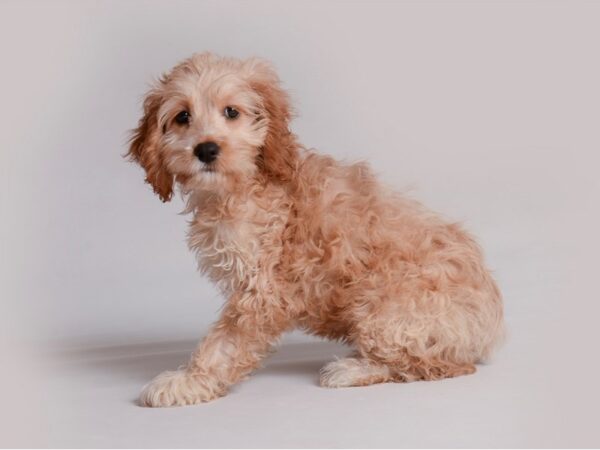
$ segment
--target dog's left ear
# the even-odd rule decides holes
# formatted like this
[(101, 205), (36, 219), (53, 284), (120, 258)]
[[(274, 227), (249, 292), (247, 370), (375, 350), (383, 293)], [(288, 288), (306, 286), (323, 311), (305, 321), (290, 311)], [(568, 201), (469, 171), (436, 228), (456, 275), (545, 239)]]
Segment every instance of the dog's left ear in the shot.
[(260, 150), (258, 158), (258, 165), (267, 177), (282, 182), (290, 181), (293, 176), (297, 159), (298, 147), (296, 136), (289, 130), (289, 123), (292, 117), (292, 113), (288, 94), (281, 87), (279, 78), (269, 62), (259, 59), (252, 59), (247, 61), (250, 73), (249, 80), (250, 87), (259, 95), (262, 101), (260, 114), (267, 122), (267, 133), (264, 144)]
[(138, 162), (144, 169), (146, 173), (146, 182), (152, 186), (154, 191), (164, 203), (171, 199), (173, 192), (174, 179), (173, 175), (167, 168), (159, 148), (160, 133), (158, 121), (158, 112), (162, 103), (162, 96), (161, 89), (164, 84), (164, 79), (162, 79), (159, 86), (153, 89), (147, 94), (143, 105), (144, 113), (138, 124), (138, 127), (132, 131), (129, 150), (126, 156), (132, 160)]

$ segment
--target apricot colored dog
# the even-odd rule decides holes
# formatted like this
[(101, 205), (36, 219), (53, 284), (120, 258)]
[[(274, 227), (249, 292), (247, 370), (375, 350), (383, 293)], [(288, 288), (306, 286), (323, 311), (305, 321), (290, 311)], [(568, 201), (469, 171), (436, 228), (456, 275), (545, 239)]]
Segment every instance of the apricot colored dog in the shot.
[(201, 270), (215, 282), (227, 298), (222, 314), (184, 368), (159, 375), (141, 393), (141, 403), (150, 406), (187, 405), (214, 400), (256, 368), (284, 332), (297, 327), (312, 334), (349, 343), (355, 350), (352, 356), (329, 363), (321, 371), (321, 385), (328, 387), (364, 386), (375, 383), (441, 379), (475, 372), (474, 364), (488, 356), (503, 335), (503, 311), (501, 295), (484, 263), (479, 246), (459, 225), (447, 223), (418, 204), (379, 184), (365, 163), (347, 165), (303, 148), (289, 128), (290, 102), (270, 64), (260, 59), (236, 60), (205, 53), (192, 56), (161, 77), (145, 99), (143, 116), (133, 134), (128, 155), (145, 169), (147, 181), (163, 201), (170, 201), (176, 184), (187, 202), (186, 212), (192, 215), (188, 246), (197, 253)]

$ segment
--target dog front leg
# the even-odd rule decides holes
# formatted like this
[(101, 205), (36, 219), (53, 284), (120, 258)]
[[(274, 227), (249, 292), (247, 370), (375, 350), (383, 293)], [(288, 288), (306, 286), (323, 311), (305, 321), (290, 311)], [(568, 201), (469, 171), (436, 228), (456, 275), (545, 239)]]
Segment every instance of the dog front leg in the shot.
[(145, 406), (157, 407), (190, 405), (209, 401), (224, 395), (231, 385), (241, 380), (257, 367), (281, 334), (286, 329), (287, 321), (283, 315), (266, 311), (262, 308), (242, 309), (234, 301), (230, 300), (220, 319), (212, 328), (193, 354), (187, 366), (177, 371), (168, 371), (159, 375), (144, 388), (140, 397), (140, 403)]

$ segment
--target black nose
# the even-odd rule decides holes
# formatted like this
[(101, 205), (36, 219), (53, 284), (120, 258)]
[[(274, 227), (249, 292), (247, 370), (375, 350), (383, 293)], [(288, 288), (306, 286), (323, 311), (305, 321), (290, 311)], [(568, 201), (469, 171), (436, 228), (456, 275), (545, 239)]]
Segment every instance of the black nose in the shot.
[(201, 161), (205, 163), (211, 163), (216, 159), (220, 149), (219, 145), (215, 142), (209, 141), (197, 145), (194, 150), (194, 155)]

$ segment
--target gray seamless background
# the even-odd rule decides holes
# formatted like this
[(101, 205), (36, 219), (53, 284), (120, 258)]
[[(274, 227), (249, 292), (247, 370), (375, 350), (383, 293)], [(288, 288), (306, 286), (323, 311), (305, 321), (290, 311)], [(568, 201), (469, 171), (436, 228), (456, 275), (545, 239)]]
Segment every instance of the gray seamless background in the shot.
[[(1, 77), (0, 230), (0, 344), (3, 394), (1, 446), (244, 446), (248, 447), (597, 446), (598, 368), (598, 153), (600, 149), (600, 2), (280, 2), (263, 0), (230, 2), (143, 1), (5, 1), (0, 4)], [(262, 56), (274, 63), (300, 114), (292, 126), (305, 145), (347, 160), (367, 159), (383, 181), (405, 191), (452, 220), (460, 220), (479, 238), (504, 294), (509, 339), (494, 361), (473, 376), (440, 382), (329, 391), (316, 387), (317, 368), (345, 349), (292, 334), (264, 370), (216, 403), (183, 409), (150, 410), (137, 407), (133, 401), (143, 384), (160, 371), (177, 367), (217, 315), (221, 302), (214, 287), (198, 275), (185, 243), (186, 217), (180, 217), (181, 198), (163, 205), (143, 182), (142, 169), (123, 161), (128, 131), (139, 119), (142, 96), (153, 78), (193, 52), (206, 50), (237, 57)]]

